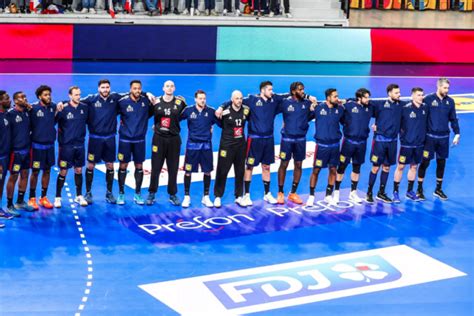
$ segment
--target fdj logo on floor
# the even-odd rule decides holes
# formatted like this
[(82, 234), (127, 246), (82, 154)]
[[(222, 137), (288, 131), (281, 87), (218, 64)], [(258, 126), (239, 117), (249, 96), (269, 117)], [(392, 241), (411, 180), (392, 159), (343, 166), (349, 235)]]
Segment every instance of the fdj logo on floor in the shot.
[(307, 265), (258, 274), (203, 282), (207, 287), (220, 302), (228, 309), (232, 309), (302, 297), (351, 289), (395, 281), (401, 278), (401, 273), (380, 256), (375, 255), (337, 262), (314, 264)]

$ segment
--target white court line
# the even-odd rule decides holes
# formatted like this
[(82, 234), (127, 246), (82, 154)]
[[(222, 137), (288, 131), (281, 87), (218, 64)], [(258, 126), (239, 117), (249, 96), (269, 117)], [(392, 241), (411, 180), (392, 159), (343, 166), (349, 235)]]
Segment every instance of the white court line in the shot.
[[(437, 79), (441, 76), (404, 76), (396, 75), (392, 76), (374, 75), (375, 76), (367, 75), (309, 75), (287, 74), (163, 74), (155, 73), (151, 74), (137, 73), (132, 73), (128, 74), (122, 73), (1, 73), (0, 75), (23, 76), (144, 76), (148, 77), (155, 76), (162, 77), (166, 76), (185, 77), (291, 77), (314, 78), (390, 78), (433, 78)], [(470, 76), (465, 77), (461, 76), (447, 76), (451, 79), (474, 79), (474, 77)]]

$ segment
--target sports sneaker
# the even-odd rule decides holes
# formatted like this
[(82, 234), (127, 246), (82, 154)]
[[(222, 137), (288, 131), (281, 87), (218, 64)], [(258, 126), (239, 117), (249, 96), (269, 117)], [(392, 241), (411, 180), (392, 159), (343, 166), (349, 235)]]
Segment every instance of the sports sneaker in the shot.
[(149, 192), (146, 200), (146, 205), (150, 206), (154, 204), (155, 202), (155, 193), (153, 192)]
[(241, 12), (238, 8), (235, 12), (235, 16), (241, 16)]
[(91, 192), (87, 192), (84, 197), (84, 198), (87, 202), (88, 204), (92, 204), (93, 202), (93, 197)]
[(253, 204), (252, 199), (251, 201), (250, 195), (251, 194), (247, 193), (243, 196), (242, 203), (246, 206), (252, 206)]
[(357, 195), (357, 191), (355, 190), (354, 190), (350, 192), (349, 197), (349, 201), (356, 203), (361, 203), (362, 201), (362, 199)]
[(373, 193), (371, 192), (367, 192), (365, 201), (367, 202), (365, 203), (372, 204), (375, 202), (373, 197)]
[(264, 195), (264, 201), (268, 203), (273, 205), (277, 204), (278, 201), (272, 196), (271, 192), (268, 192), (268, 193)]
[(286, 13), (286, 17), (288, 18), (292, 18), (292, 15), (290, 13)]
[(285, 199), (284, 194), (283, 192), (279, 192), (277, 196), (277, 204), (280, 204), (281, 205), (285, 203)]
[(209, 195), (204, 195), (201, 201), (201, 202), (203, 205), (210, 208), (214, 206), (214, 205), (210, 199)]
[(288, 197), (288, 200), (296, 204), (302, 204), (303, 202), (299, 196), (298, 194), (294, 193), (290, 193)]
[(315, 196), (313, 195), (309, 195), (308, 200), (307, 198), (306, 206), (314, 206), (314, 204)]
[(142, 193), (135, 193), (133, 198), (135, 203), (138, 205), (144, 205), (145, 203), (145, 202), (141, 194)]
[(125, 195), (123, 193), (119, 193), (117, 200), (117, 205), (124, 205), (125, 203)]
[(401, 203), (400, 196), (399, 197), (399, 192), (395, 191), (394, 193), (393, 191), (393, 197), (392, 199), (393, 203), (397, 203), (395, 204)]
[(218, 12), (217, 14), (216, 9), (215, 11), (214, 9), (210, 11), (210, 15), (213, 16), (218, 16)]
[(181, 204), (182, 207), (184, 208), (188, 208), (191, 204), (191, 199), (189, 195), (185, 195)]
[(246, 207), (247, 206), (244, 202), (244, 198), (242, 197), (238, 197), (235, 199), (235, 203), (242, 207)]
[(199, 10), (197, 9), (194, 10), (194, 15), (197, 16), (199, 16), (201, 14)]
[(38, 206), (36, 198), (30, 198), (28, 202), (28, 205), (34, 209), (35, 211), (39, 210), (39, 206)]
[(269, 17), (274, 17), (275, 14), (272, 10), (269, 14)]
[(23, 210), (28, 212), (32, 212), (37, 211), (34, 208), (27, 203), (23, 201), (24, 202), (17, 203), (14, 205), (15, 209), (19, 210)]
[(324, 199), (325, 202), (329, 205), (335, 204), (334, 203), (333, 199), (331, 195), (326, 195)]
[(74, 200), (74, 202), (75, 202), (81, 206), (86, 207), (84, 206), (88, 206), (88, 203), (82, 195), (77, 196)]
[(107, 203), (112, 204), (116, 204), (117, 202), (116, 198), (114, 197), (113, 193), (108, 191), (106, 194), (105, 199)]
[(340, 199), (340, 192), (339, 190), (335, 190), (333, 194), (332, 201), (333, 204), (336, 205), (339, 203)]
[(376, 199), (383, 202), (384, 203), (385, 203), (389, 204), (393, 202), (393, 200), (387, 196), (388, 195), (384, 192), (378, 192), (376, 196)]
[(169, 198), (170, 203), (173, 205), (177, 206), (181, 205), (181, 202), (178, 196), (174, 195), (170, 195)]
[(407, 198), (413, 201), (419, 201), (417, 194), (413, 191), (408, 191), (406, 194), (406, 198)]
[(214, 201), (214, 203), (213, 203), (215, 208), (219, 208), (223, 205), (221, 203), (221, 199), (220, 197), (216, 197)]
[(11, 207), (7, 207), (6, 212), (7, 213), (13, 216), (14, 217), (21, 217), (21, 214), (16, 210), (14, 206), (9, 206)]
[(178, 9), (176, 7), (173, 11), (173, 14), (176, 15), (180, 15), (180, 13)]
[(186, 9), (181, 13), (184, 15), (189, 15), (190, 13), (188, 9)]
[(83, 14), (88, 13), (88, 9), (86, 8), (84, 8), (79, 12)]
[(448, 199), (448, 196), (441, 190), (443, 189), (436, 189), (433, 193), (434, 196), (439, 198), (439, 199), (444, 201)]
[(227, 8), (226, 10), (225, 8), (222, 13), (223, 16), (227, 16), (228, 12)]
[(54, 207), (53, 205), (46, 196), (41, 198), (40, 197), (39, 204), (39, 205), (43, 207), (44, 208), (48, 209), (52, 209)]
[(90, 8), (89, 11), (90, 14), (96, 14), (96, 10), (94, 8)]
[(205, 10), (204, 13), (205, 16), (209, 16), (210, 14), (210, 10)]
[(14, 216), (11, 214), (6, 212), (2, 209), (0, 207), (0, 218), (8, 219), (9, 220), (13, 218)]
[(54, 204), (53, 204), (55, 208), (61, 208), (62, 206), (62, 199), (60, 197), (56, 197), (54, 201)]

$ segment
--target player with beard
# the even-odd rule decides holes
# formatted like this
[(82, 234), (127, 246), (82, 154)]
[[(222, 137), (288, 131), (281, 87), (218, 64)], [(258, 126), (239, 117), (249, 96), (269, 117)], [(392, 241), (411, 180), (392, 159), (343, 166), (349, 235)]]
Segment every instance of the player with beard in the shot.
[[(314, 110), (315, 125), (316, 129), (314, 137), (316, 142), (315, 154), (312, 173), (310, 179), (310, 193), (306, 205), (313, 206), (315, 197), (315, 190), (321, 169), (329, 167), (328, 180), (328, 184), (326, 190), (326, 196), (324, 201), (329, 204), (333, 204), (332, 192), (336, 178), (336, 168), (338, 164), (340, 140), (342, 136), (340, 125), (343, 119), (344, 109), (339, 103), (338, 93), (336, 89), (330, 88), (325, 91), (326, 101), (317, 105)], [(338, 202), (338, 196), (336, 203)]]
[[(13, 97), (15, 106), (8, 111), (6, 116), (11, 128), (11, 141), (10, 172), (7, 184), (7, 212), (14, 216), (21, 216), (16, 210), (36, 211), (24, 201), (24, 197), (27, 185), (30, 165), (31, 133), (30, 116), (28, 112), (28, 102), (26, 96), (23, 92), (19, 91), (14, 93)], [(13, 206), (13, 197), (16, 183), (19, 177), (17, 201)]]
[(31, 151), (32, 163), (32, 173), (30, 177), (30, 191), (28, 204), (36, 210), (40, 209), (36, 199), (36, 189), (40, 171), (42, 171), (41, 186), (41, 197), (39, 201), (39, 205), (48, 209), (52, 209), (53, 205), (47, 197), (47, 193), (50, 180), (51, 167), (55, 165), (55, 153), (56, 129), (55, 130), (57, 108), (51, 97), (52, 90), (49, 86), (43, 85), (37, 88), (35, 93), (39, 101), (33, 104), (30, 111), (32, 148)]
[(428, 118), (426, 138), (424, 146), (423, 159), (418, 171), (418, 182), (417, 195), (420, 200), (426, 199), (423, 192), (423, 183), (427, 169), (432, 159), (436, 156), (437, 167), (436, 168), (436, 188), (433, 195), (442, 200), (449, 199), (442, 189), (442, 184), (445, 170), (446, 160), (449, 155), (449, 124), (451, 124), (451, 128), (455, 134), (454, 138), (452, 142), (453, 146), (458, 145), (460, 140), (460, 129), (458, 119), (456, 113), (454, 100), (448, 96), (450, 81), (446, 78), (440, 78), (437, 82), (437, 92), (429, 95), (423, 98), (428, 110)]
[[(8, 169), (9, 161), (9, 157), (11, 149), (11, 135), (10, 124), (6, 116), (6, 112), (10, 109), (11, 101), (9, 96), (3, 89), (0, 92), (0, 218), (11, 219), (13, 218), (13, 215), (7, 212), (2, 209), (2, 201), (4, 185)], [(4, 226), (4, 224), (0, 222), (0, 226)]]

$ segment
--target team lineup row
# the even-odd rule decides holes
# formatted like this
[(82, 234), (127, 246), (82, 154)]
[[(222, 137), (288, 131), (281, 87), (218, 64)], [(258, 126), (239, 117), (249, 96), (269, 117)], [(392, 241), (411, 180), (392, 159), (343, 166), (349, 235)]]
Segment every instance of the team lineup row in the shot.
[[(192, 173), (201, 170), (204, 174), (204, 195), (201, 202), (207, 207), (220, 207), (229, 171), (233, 166), (235, 174), (235, 202), (242, 207), (251, 206), (250, 189), (253, 167), (261, 164), (265, 201), (272, 204), (285, 204), (284, 184), (289, 161), (294, 160), (294, 172), (291, 190), (287, 198), (293, 203), (304, 204), (296, 192), (302, 173), (302, 162), (306, 155), (306, 137), (310, 121), (314, 120), (316, 145), (313, 169), (310, 180), (310, 195), (305, 205), (313, 206), (315, 189), (321, 169), (329, 168), (325, 202), (330, 204), (339, 202), (339, 189), (348, 164), (352, 163), (350, 200), (356, 203), (363, 202), (357, 193), (361, 165), (365, 162), (367, 140), (372, 129), (374, 134), (370, 157), (372, 165), (365, 202), (374, 204), (373, 189), (378, 171), (381, 166), (380, 185), (376, 199), (386, 203), (400, 202), (399, 187), (405, 165), (409, 165), (407, 199), (424, 200), (423, 181), (431, 159), (437, 159), (435, 196), (443, 200), (448, 199), (441, 186), (449, 150), (449, 123), (455, 134), (452, 144), (457, 145), (460, 139), (460, 131), (453, 99), (448, 96), (449, 79), (439, 78), (436, 93), (425, 95), (421, 88), (413, 88), (410, 101), (401, 100), (399, 85), (393, 84), (387, 85), (387, 99), (371, 101), (369, 90), (362, 88), (356, 91), (354, 99), (340, 100), (336, 89), (326, 89), (325, 94), (326, 100), (322, 102), (305, 93), (303, 82), (291, 83), (289, 95), (274, 94), (272, 82), (267, 81), (260, 83), (260, 94), (244, 97), (239, 90), (232, 92), (231, 100), (224, 103), (216, 110), (206, 105), (206, 93), (201, 90), (195, 92), (195, 106), (187, 106), (184, 99), (175, 95), (175, 84), (167, 80), (163, 86), (163, 95), (159, 97), (143, 92), (140, 80), (131, 80), (129, 93), (112, 93), (109, 80), (99, 80), (98, 93), (81, 98), (81, 89), (75, 85), (69, 89), (69, 101), (52, 103), (52, 89), (41, 85), (36, 91), (37, 102), (30, 105), (23, 91), (13, 93), (14, 108), (6, 91), (0, 91), (0, 200), (8, 170), (7, 193), (7, 209), (0, 211), (0, 217), (9, 218), (21, 215), (17, 210), (35, 211), (41, 206), (47, 208), (61, 208), (61, 195), (68, 169), (73, 168), (76, 191), (75, 202), (83, 206), (93, 203), (92, 186), (95, 164), (103, 161), (106, 165), (106, 202), (121, 205), (125, 204), (124, 189), (128, 164), (133, 160), (135, 168), (135, 203), (153, 205), (161, 171), (166, 161), (168, 176), (167, 190), (171, 204), (187, 207), (191, 205), (190, 190)], [(270, 165), (275, 162), (274, 143), (274, 118), (280, 113), (283, 119), (277, 198), (270, 191)], [(141, 194), (148, 122), (153, 116), (152, 164), (151, 179), (148, 196), (145, 200)], [(186, 145), (184, 186), (185, 192), (183, 202), (177, 195), (177, 177), (181, 146), (180, 123), (184, 119), (188, 124), (188, 138)], [(212, 132), (214, 124), (222, 128), (214, 189), (214, 202), (210, 198), (211, 173), (213, 169)], [(55, 164), (55, 140), (59, 143), (57, 162), (60, 170), (56, 182), (56, 198), (52, 204), (47, 197), (51, 169)], [(118, 172), (119, 194), (117, 198), (112, 195), (117, 129), (119, 134), (118, 151), (119, 168)], [(397, 164), (395, 173), (393, 199), (384, 192), (391, 166)], [(86, 164), (85, 136), (87, 128), (89, 132), (87, 151), (86, 194), (82, 196), (83, 168)], [(40, 171), (42, 188), (39, 203), (36, 198), (36, 189)], [(23, 200), (29, 180), (30, 186), (29, 201)], [(14, 189), (18, 180), (17, 203), (13, 204)], [(414, 183), (418, 172), (418, 188), (414, 193)], [(371, 129), (370, 122), (373, 117), (375, 121)], [(247, 138), (244, 131), (246, 124), (248, 129)]]

